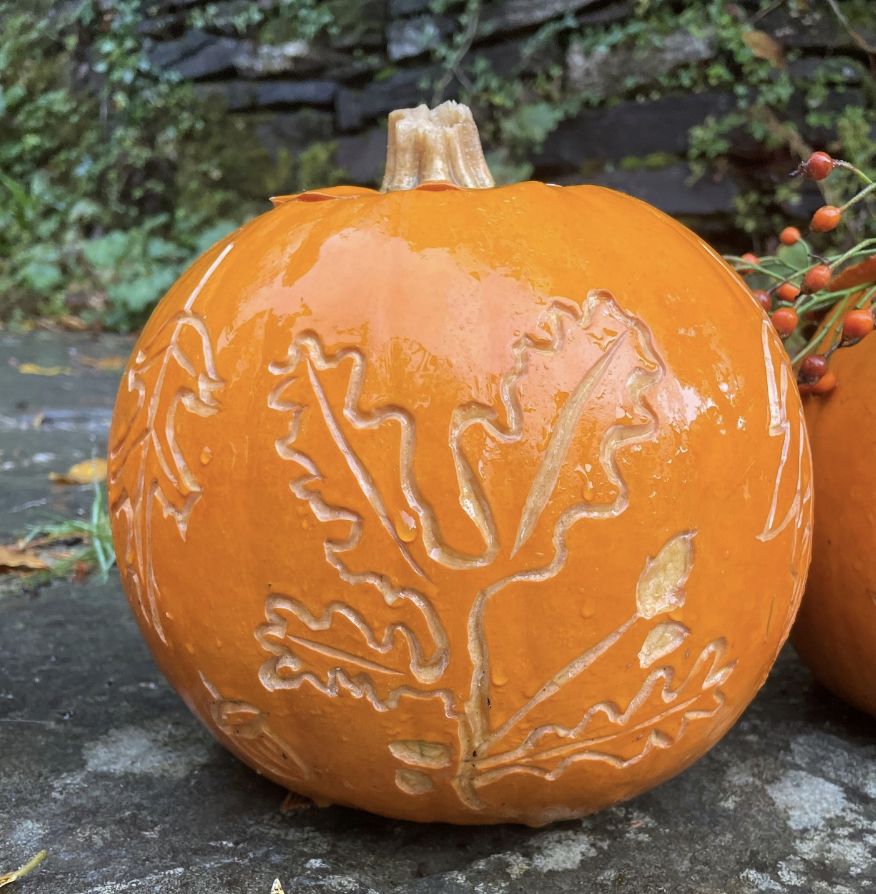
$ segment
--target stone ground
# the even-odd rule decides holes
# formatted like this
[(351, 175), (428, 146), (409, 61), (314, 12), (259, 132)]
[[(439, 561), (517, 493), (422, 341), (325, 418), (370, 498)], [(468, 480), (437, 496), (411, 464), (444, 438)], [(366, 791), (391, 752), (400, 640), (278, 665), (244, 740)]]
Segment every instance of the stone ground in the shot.
[[(460, 828), (402, 823), (342, 808), (281, 812), (284, 792), (237, 762), (203, 730), (161, 678), (140, 639), (116, 578), (107, 584), (58, 585), (36, 592), (6, 587), (0, 593), (0, 873), (16, 867), (44, 847), (50, 855), (41, 868), (16, 885), (21, 894), (176, 894), (266, 894), (279, 876), (287, 893), (398, 894), (557, 894), (563, 892), (606, 894), (758, 894), (846, 894), (876, 891), (876, 722), (853, 711), (816, 686), (791, 650), (787, 648), (765, 687), (733, 731), (692, 769), (644, 796), (600, 814), (538, 830), (515, 827)], [(118, 372), (96, 370), (86, 361), (127, 353), (132, 343), (126, 338), (32, 334), (22, 337), (0, 332), (0, 543), (50, 514), (83, 511), (92, 500), (89, 488), (62, 488), (49, 482), (46, 474), (103, 451)], [(42, 377), (17, 371), (26, 362), (69, 368), (69, 375)]]

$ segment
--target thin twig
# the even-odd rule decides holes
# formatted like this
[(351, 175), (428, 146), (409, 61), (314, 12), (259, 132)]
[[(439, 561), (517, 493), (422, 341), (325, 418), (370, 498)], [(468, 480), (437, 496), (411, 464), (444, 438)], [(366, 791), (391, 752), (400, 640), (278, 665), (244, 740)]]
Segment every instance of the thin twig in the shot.
[(481, 0), (474, 0), (469, 7), (469, 18), (461, 43), (447, 65), (442, 77), (433, 90), (432, 101), (432, 107), (437, 106), (442, 101), (444, 92), (454, 75), (465, 85), (467, 79), (461, 72), (459, 67), (463, 59), (470, 49), (477, 32), (481, 9)]
[(852, 28), (850, 23), (838, 4), (837, 0), (826, 0), (838, 19), (852, 39), (866, 52), (871, 55), (876, 55), (876, 47), (870, 46), (866, 40)]

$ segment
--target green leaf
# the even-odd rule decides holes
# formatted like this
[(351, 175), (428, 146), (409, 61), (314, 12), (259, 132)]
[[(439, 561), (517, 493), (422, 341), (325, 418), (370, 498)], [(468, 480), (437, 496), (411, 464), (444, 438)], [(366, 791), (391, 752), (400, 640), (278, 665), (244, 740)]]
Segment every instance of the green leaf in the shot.
[(780, 245), (776, 252), (776, 256), (782, 261), (796, 270), (807, 269), (810, 265), (810, 261), (808, 251), (802, 241), (799, 241), (791, 246)]
[(119, 231), (113, 231), (100, 238), (86, 242), (83, 248), (83, 253), (88, 263), (97, 269), (111, 270), (115, 268), (128, 252), (129, 246), (129, 238), (126, 233)]
[(166, 266), (151, 274), (138, 279), (112, 285), (107, 291), (107, 296), (114, 305), (131, 313), (140, 313), (151, 308), (169, 289), (176, 280), (179, 272), (177, 267)]
[(42, 263), (38, 261), (31, 261), (23, 266), (19, 272), (19, 279), (23, 285), (42, 295), (46, 295), (59, 287), (64, 281), (63, 271), (57, 265), (50, 263)]

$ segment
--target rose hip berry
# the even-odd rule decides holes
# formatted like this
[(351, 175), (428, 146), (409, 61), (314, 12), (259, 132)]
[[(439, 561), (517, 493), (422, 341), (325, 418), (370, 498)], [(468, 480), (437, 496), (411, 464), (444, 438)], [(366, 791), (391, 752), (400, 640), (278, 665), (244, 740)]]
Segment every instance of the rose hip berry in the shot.
[(771, 319), (775, 329), (782, 338), (786, 338), (794, 332), (798, 324), (798, 313), (792, 308), (780, 308), (773, 312)]
[(780, 285), (776, 290), (776, 294), (780, 300), (787, 301), (794, 301), (800, 293), (800, 288), (789, 282), (787, 282)]
[(792, 246), (800, 240), (801, 234), (797, 228), (793, 227), (786, 227), (781, 232), (779, 238), (781, 243), (786, 246)]
[(837, 226), (840, 221), (842, 214), (839, 208), (830, 205), (819, 208), (813, 215), (810, 225), (811, 230), (815, 232), (827, 232), (832, 230)]
[(817, 292), (826, 287), (830, 281), (831, 277), (831, 268), (826, 265), (819, 265), (812, 268), (806, 273), (803, 283), (803, 290), (809, 293)]
[(874, 316), (872, 311), (868, 309), (861, 309), (852, 311), (844, 317), (842, 328), (843, 341), (857, 341), (863, 338), (873, 330), (874, 326)]
[(801, 363), (800, 371), (805, 378), (819, 380), (825, 375), (829, 368), (827, 360), (822, 355), (809, 355)]
[(812, 386), (812, 394), (825, 394), (833, 391), (837, 383), (836, 375), (832, 370), (828, 369), (824, 375)]
[(803, 175), (809, 179), (819, 181), (828, 177), (834, 168), (835, 163), (831, 156), (824, 152), (819, 151), (813, 153), (803, 165)]
[(746, 253), (741, 256), (741, 260), (746, 263), (750, 265), (758, 265), (759, 261), (758, 257), (752, 253)]

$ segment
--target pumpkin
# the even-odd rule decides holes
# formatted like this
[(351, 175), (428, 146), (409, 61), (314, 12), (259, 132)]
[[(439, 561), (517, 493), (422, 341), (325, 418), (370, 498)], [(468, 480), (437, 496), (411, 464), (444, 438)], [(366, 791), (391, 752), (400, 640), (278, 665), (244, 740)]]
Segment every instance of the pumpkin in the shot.
[(536, 825), (585, 814), (642, 792), (691, 764), (727, 731), (764, 681), (794, 618), (809, 560), (811, 503), (809, 451), (799, 399), (781, 343), (741, 279), (694, 234), (648, 205), (608, 189), (526, 183), (494, 188), (469, 109), (452, 103), (392, 113), (384, 191), (340, 186), (287, 197), (206, 253), (174, 286), (146, 325), (122, 383), (111, 432), (109, 481), (115, 541), (127, 596), (154, 657), (173, 686), (214, 734), (251, 767), (319, 804), (338, 803), (411, 820)]
[[(791, 639), (797, 651), (821, 683), (853, 705), (876, 716), (876, 572), (871, 563), (876, 546), (876, 517), (874, 511), (876, 476), (872, 458), (876, 443), (876, 404), (871, 387), (876, 378), (876, 339), (870, 337), (834, 353), (829, 362), (839, 384), (829, 396), (806, 398), (805, 413), (811, 438), (815, 479), (816, 520), (810, 577)], [(876, 257), (843, 271), (831, 284), (832, 289), (850, 288), (876, 282)], [(862, 294), (853, 292), (844, 302), (844, 308), (853, 306)]]

